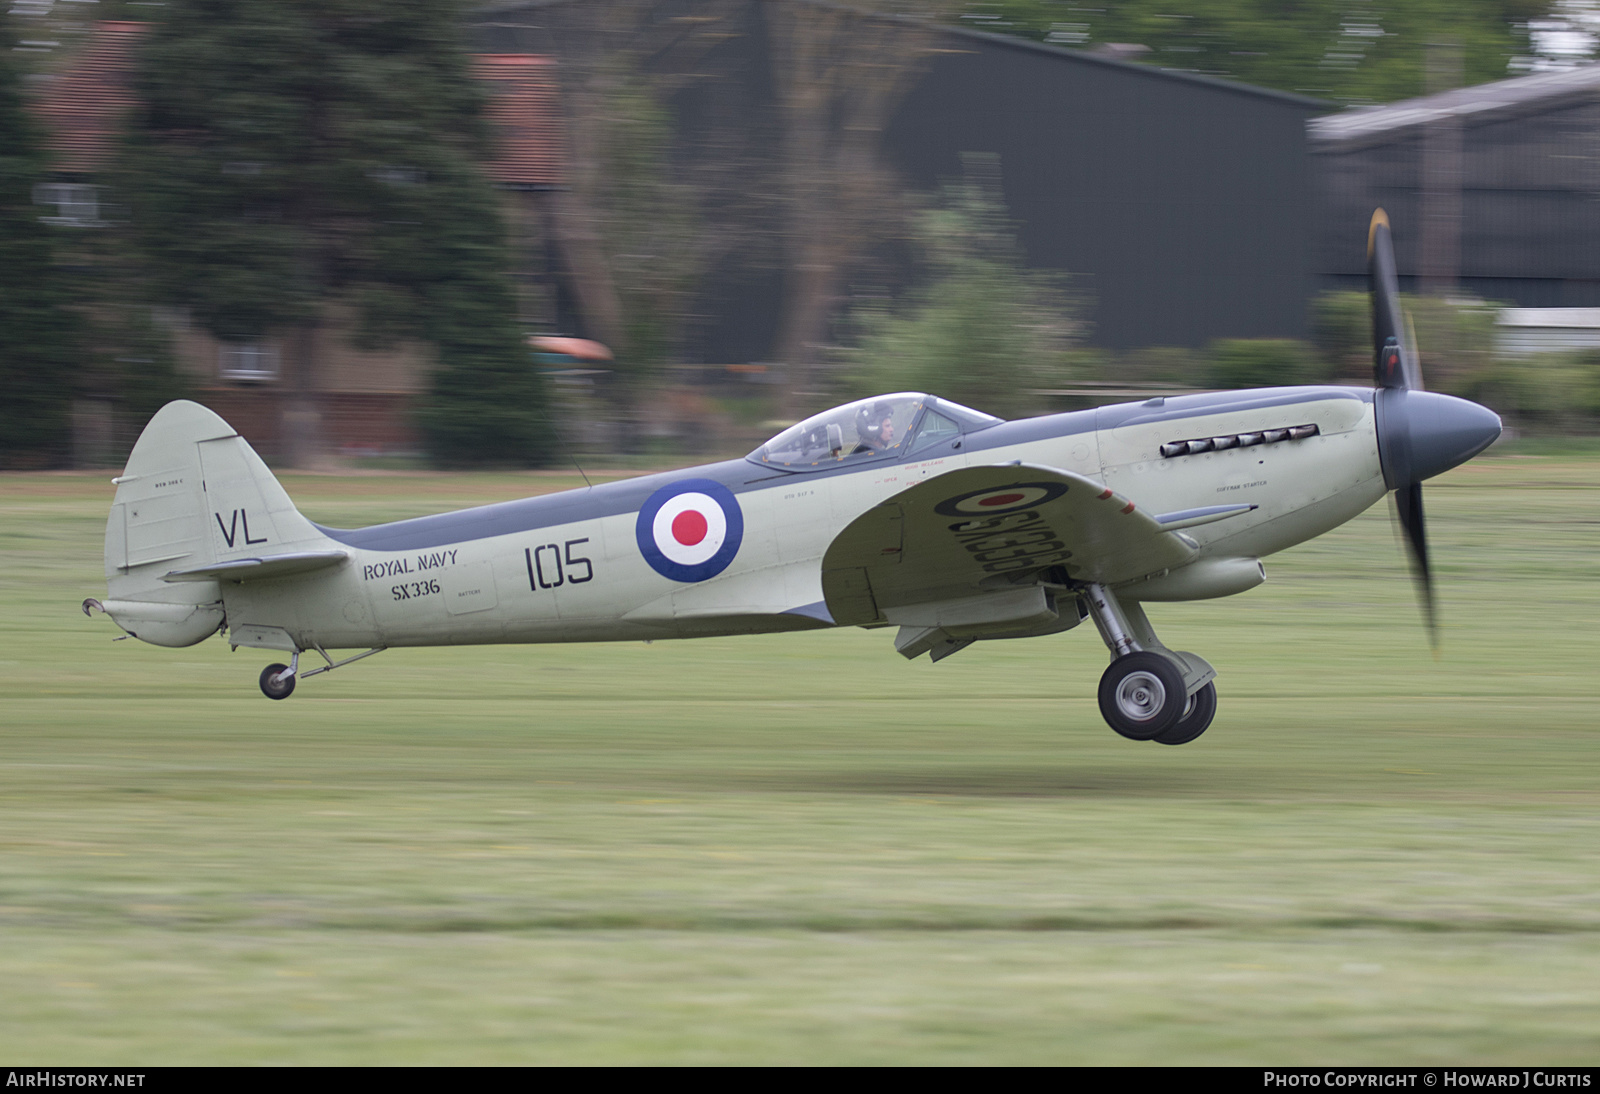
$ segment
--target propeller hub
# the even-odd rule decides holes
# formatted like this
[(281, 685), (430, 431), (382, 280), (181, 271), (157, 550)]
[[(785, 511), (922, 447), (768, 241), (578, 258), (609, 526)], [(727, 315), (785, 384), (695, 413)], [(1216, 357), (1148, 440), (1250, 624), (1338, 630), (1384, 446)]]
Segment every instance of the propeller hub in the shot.
[(1499, 437), (1503, 426), (1497, 414), (1475, 402), (1439, 393), (1401, 388), (1380, 388), (1376, 398), (1379, 456), (1387, 487), (1396, 490), (1416, 484), (1468, 461)]

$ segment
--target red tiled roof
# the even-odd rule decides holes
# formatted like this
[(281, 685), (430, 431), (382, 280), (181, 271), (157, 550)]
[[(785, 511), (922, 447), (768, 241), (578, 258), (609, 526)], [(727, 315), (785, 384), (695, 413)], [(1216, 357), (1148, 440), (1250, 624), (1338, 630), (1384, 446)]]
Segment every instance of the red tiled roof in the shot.
[(495, 144), (487, 172), (496, 183), (525, 186), (553, 186), (562, 184), (561, 126), (553, 61), (545, 57), (517, 54), (487, 54), (474, 56), (474, 75), (485, 83), (490, 95), (486, 113), (495, 135)]
[(37, 103), (35, 110), (43, 125), (52, 171), (89, 174), (103, 168), (113, 153), (125, 114), (135, 102), (131, 85), (135, 43), (149, 24), (139, 22), (103, 21), (94, 23), (88, 44)]

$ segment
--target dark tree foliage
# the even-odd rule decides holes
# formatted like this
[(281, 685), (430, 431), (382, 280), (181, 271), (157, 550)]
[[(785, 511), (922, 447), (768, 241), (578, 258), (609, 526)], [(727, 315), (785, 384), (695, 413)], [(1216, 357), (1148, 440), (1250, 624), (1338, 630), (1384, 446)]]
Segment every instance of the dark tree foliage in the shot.
[(32, 187), (45, 178), (45, 164), (38, 152), (38, 133), (23, 108), (13, 30), (0, 21), (0, 468), (56, 467), (67, 461), (70, 450), (70, 407), (74, 363), (79, 355), (80, 327), (77, 315), (65, 305), (63, 282), (53, 262), (50, 230), (40, 222), (41, 208), (32, 204)]
[(1136, 0), (971, 0), (959, 6), (956, 20), (963, 25), (1089, 49), (1120, 43), (1148, 47), (1148, 53), (1125, 55), (1156, 66), (1218, 76), (1345, 103), (1385, 102), (1424, 94), (1429, 88), (1427, 49), (1446, 42), (1460, 50), (1460, 69), (1444, 79), (1469, 85), (1507, 78), (1511, 59), (1528, 51), (1527, 23), (1552, 8), (1552, 0)]
[(1072, 372), (1071, 350), (1087, 330), (1087, 302), (1061, 276), (1027, 268), (1004, 205), (997, 159), (970, 153), (965, 159), (966, 177), (959, 183), (946, 183), (939, 203), (918, 216), (914, 238), (930, 277), (889, 310), (874, 302), (855, 308), (850, 321), (857, 335), (855, 346), (836, 351), (843, 366), (845, 394), (857, 397), (890, 390), (923, 390), (1005, 416), (1023, 416), (1040, 408), (1037, 390), (1058, 387)]
[(1290, 339), (1224, 339), (1212, 343), (1209, 349), (1208, 383), (1218, 388), (1230, 389), (1324, 382), (1327, 378), (1308, 344)]
[(382, 345), (402, 336), (426, 339), (438, 348), (434, 388), (421, 422), (435, 458), (449, 464), (541, 462), (551, 447), (542, 383), (520, 338), (498, 204), (481, 168), (488, 137), (460, 32), (458, 5), (434, 0), (183, 0), (170, 6), (143, 53), (138, 80), (139, 102), (126, 163), (133, 223), (153, 269), (158, 296), (186, 307), (206, 330), (224, 339), (253, 339), (272, 332), (291, 334), (290, 380), (303, 386), (314, 367), (308, 339), (292, 335), (316, 329), (335, 302), (355, 309), (364, 346)]

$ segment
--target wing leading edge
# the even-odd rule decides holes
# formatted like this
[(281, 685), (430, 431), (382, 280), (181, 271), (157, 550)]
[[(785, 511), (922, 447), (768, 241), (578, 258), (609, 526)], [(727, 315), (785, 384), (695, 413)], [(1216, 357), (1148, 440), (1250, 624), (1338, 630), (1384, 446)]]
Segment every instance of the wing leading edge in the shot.
[[(1022, 606), (1005, 606), (1039, 572), (1062, 566), (1069, 579), (1110, 585), (1179, 567), (1193, 559), (1197, 549), (1126, 498), (1087, 478), (1056, 468), (1018, 463), (957, 469), (893, 495), (846, 526), (830, 544), (823, 561), (823, 586), (828, 608), (840, 624), (901, 623), (928, 627), (942, 615), (970, 619), (996, 615), (989, 625), (1001, 628)], [(1031, 618), (1044, 610), (1041, 603), (1028, 609)]]

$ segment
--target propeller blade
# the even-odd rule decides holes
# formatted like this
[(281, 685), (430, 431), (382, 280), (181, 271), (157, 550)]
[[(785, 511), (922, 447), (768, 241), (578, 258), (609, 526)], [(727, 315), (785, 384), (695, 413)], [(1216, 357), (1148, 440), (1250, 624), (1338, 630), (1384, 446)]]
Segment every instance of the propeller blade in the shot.
[(1417, 344), (1414, 326), (1410, 312), (1402, 308), (1402, 312), (1405, 324), (1405, 350), (1404, 363), (1406, 368), (1407, 388), (1413, 390), (1426, 390), (1421, 376), (1420, 353)]
[(1437, 651), (1439, 647), (1437, 623), (1423, 509), (1421, 483), (1413, 483), (1395, 491), (1396, 514), (1402, 529), (1412, 565), (1413, 574), (1432, 648)]
[(1369, 284), (1372, 307), (1374, 338), (1374, 376), (1377, 387), (1411, 389), (1420, 387), (1420, 376), (1413, 353), (1406, 346), (1405, 318), (1401, 307), (1390, 227), (1386, 213), (1380, 208), (1375, 211), (1369, 225), (1368, 252)]
[(1403, 533), (1431, 647), (1437, 652), (1439, 645), (1435, 602), (1427, 545), (1421, 486), (1424, 473), (1414, 465), (1413, 438), (1414, 416), (1407, 406), (1417, 398), (1427, 399), (1431, 396), (1407, 396), (1423, 388), (1415, 336), (1410, 319), (1401, 306), (1390, 226), (1384, 209), (1376, 209), (1370, 221), (1367, 250), (1374, 337), (1375, 410), (1379, 421), (1380, 455), (1387, 485), (1394, 490), (1394, 512)]

